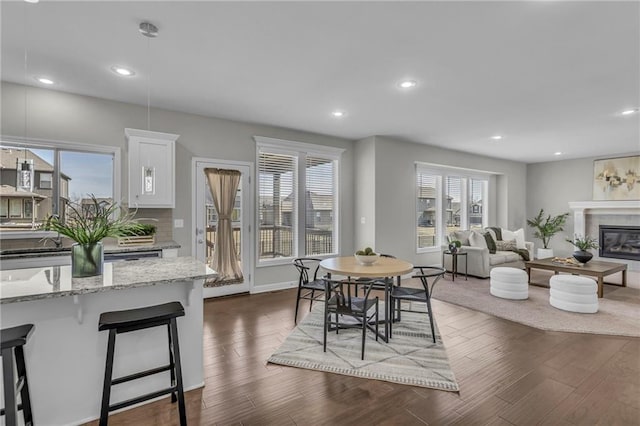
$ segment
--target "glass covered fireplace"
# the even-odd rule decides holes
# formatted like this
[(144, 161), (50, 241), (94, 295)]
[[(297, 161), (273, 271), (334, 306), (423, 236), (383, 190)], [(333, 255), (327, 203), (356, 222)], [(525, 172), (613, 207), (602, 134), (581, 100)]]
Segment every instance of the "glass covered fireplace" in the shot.
[(640, 226), (615, 226), (599, 225), (599, 243), (600, 247), (599, 252), (599, 257), (626, 259), (640, 261)]

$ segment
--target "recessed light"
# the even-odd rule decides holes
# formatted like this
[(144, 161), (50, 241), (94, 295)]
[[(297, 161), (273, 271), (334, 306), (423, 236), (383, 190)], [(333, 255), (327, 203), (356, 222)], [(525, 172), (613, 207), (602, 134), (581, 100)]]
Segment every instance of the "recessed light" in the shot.
[(621, 113), (623, 115), (630, 115), (635, 113), (638, 112), (638, 108), (636, 108), (632, 109), (626, 110)]
[(400, 88), (407, 89), (412, 88), (417, 86), (417, 82), (413, 80), (405, 80), (403, 81), (402, 81), (398, 84)]
[(334, 111), (331, 113), (333, 117), (340, 118), (345, 116), (345, 113), (346, 112), (337, 110), (338, 111)]
[(23, 0), (28, 3), (32, 3), (34, 4), (39, 2), (39, 0)]
[(495, 135), (490, 137), (492, 138), (490, 139), (496, 140), (500, 140), (504, 137), (500, 135)]
[(555, 156), (559, 156), (562, 155), (562, 152), (558, 152), (560, 151), (554, 153)]
[(121, 76), (125, 76), (126, 77), (135, 75), (135, 72), (127, 68), (118, 66), (114, 66), (110, 68), (112, 71)]
[(53, 85), (54, 83), (54, 81), (48, 78), (42, 77), (35, 77), (36, 81), (37, 81), (43, 84), (49, 85)]

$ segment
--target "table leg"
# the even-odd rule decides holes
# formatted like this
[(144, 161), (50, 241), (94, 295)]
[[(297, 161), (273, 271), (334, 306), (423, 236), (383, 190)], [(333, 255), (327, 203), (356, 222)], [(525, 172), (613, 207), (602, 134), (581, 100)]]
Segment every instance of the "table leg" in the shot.
[(452, 257), (452, 281), (455, 281), (455, 279), (457, 271), (457, 255), (453, 254)]
[(528, 282), (530, 285), (531, 281), (531, 269), (530, 267), (526, 267), (526, 271), (528, 276)]
[(389, 282), (389, 281), (385, 279), (385, 321), (384, 326), (385, 332), (384, 339), (386, 343), (388, 343), (389, 337), (389, 322), (392, 318), (390, 315), (394, 309), (391, 309), (389, 299), (390, 291), (392, 290), (393, 282)]
[(598, 287), (598, 296), (599, 298), (603, 298), (603, 286), (604, 282), (603, 275), (598, 275), (598, 281), (597, 279)]
[(622, 287), (626, 287), (627, 285), (627, 271), (625, 268), (622, 272)]

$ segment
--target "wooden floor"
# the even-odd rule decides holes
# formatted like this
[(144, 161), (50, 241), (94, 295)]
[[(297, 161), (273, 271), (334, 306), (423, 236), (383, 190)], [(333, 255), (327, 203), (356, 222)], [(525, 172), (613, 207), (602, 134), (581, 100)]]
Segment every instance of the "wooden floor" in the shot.
[[(206, 300), (204, 311), (204, 330), (205, 388), (186, 393), (189, 425), (439, 425), (640, 425), (640, 339), (620, 337), (542, 331), (453, 305), (434, 301), (434, 312), (455, 374), (461, 389), (459, 394), (267, 364), (265, 360), (281, 343), (293, 327), (294, 291), (289, 291)], [(110, 425), (177, 425), (177, 406), (167, 399), (110, 416)]]

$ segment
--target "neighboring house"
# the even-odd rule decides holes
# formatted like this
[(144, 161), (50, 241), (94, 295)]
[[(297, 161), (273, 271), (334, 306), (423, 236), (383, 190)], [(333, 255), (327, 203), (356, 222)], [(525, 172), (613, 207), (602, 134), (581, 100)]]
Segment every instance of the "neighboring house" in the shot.
[[(418, 189), (417, 211), (421, 213), (418, 219), (418, 226), (423, 227), (434, 227), (436, 223), (436, 189), (429, 186), (423, 186)], [(445, 209), (447, 217), (447, 223), (449, 224), (453, 223), (457, 216), (457, 223), (459, 224), (460, 220), (459, 209), (459, 203), (453, 203), (453, 197), (447, 195)]]
[[(333, 195), (329, 194), (321, 194), (311, 191), (306, 191), (305, 203), (306, 219), (306, 228), (310, 229), (327, 230), (331, 230), (333, 222)], [(293, 217), (292, 214), (292, 207), (293, 203), (291, 194), (283, 199), (282, 204), (282, 226), (291, 226)]]
[[(12, 148), (2, 148), (0, 158), (0, 182), (2, 189), (0, 196), (0, 222), (3, 228), (30, 228), (43, 222), (52, 212), (53, 186), (54, 182), (53, 177), (54, 169), (52, 165), (28, 149)], [(28, 191), (17, 188), (17, 164), (26, 160), (33, 163), (34, 172), (33, 181), (33, 191)], [(68, 192), (70, 177), (61, 173), (60, 196), (64, 201), (68, 200)], [(60, 216), (65, 216), (62, 210)], [(60, 208), (64, 209), (64, 203)]]

